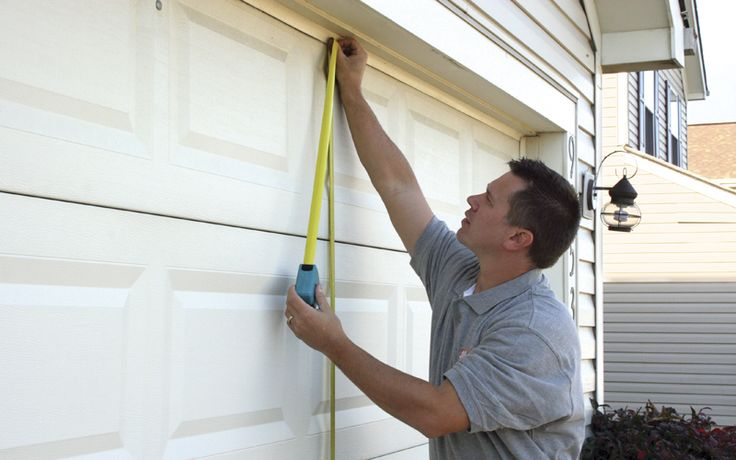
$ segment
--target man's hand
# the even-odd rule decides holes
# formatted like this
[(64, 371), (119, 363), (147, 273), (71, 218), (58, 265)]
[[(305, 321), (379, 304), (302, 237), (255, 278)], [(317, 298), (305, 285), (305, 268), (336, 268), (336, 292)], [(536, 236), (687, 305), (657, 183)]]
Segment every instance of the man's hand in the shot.
[(285, 316), (289, 327), (296, 336), (314, 349), (323, 353), (330, 359), (334, 360), (334, 355), (348, 339), (343, 330), (340, 321), (331, 308), (323, 293), (320, 284), (316, 290), (316, 298), (320, 309), (314, 309), (301, 299), (292, 284), (288, 290), (286, 302)]
[[(365, 71), (368, 55), (355, 38), (342, 38), (338, 40), (338, 48), (336, 76), (341, 96), (343, 99), (352, 97), (361, 94), (361, 86), (363, 75)], [(328, 50), (332, 49), (331, 39), (328, 44)]]

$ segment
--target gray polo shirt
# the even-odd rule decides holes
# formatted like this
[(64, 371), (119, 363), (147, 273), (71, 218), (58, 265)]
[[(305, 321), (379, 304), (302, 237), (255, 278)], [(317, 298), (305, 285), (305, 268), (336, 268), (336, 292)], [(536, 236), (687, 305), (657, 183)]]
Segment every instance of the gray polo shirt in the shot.
[(446, 378), (452, 383), (469, 417), (470, 429), (430, 440), (430, 458), (434, 460), (459, 459), (577, 459), (584, 439), (584, 411), (580, 367), (580, 348), (576, 328), (566, 306), (557, 300), (540, 270), (532, 270), (508, 282), (474, 295), (464, 296), (464, 292), (476, 282), (480, 267), (474, 254), (458, 241), (454, 233), (434, 217), (417, 242), (411, 264), (424, 284), (433, 310), (432, 321), (429, 374), (431, 383), (438, 385)]

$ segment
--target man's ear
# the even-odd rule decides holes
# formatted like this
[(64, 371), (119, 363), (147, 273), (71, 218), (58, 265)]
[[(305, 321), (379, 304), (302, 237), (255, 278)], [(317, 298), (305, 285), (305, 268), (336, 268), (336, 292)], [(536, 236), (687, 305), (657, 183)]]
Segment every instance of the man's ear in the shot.
[(504, 248), (508, 251), (514, 252), (524, 250), (530, 248), (533, 242), (534, 238), (533, 233), (526, 229), (522, 228), (516, 228), (516, 230), (504, 243)]

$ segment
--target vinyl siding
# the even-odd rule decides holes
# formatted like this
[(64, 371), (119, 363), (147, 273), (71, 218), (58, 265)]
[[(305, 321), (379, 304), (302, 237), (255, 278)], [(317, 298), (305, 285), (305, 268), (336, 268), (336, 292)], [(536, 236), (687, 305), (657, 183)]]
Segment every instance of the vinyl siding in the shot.
[(533, 1), (521, 0), (505, 3), (489, 0), (438, 0), (443, 4), (453, 7), (467, 14), (530, 62), (544, 72), (556, 78), (567, 88), (578, 92), (590, 102), (594, 100), (594, 54), (590, 46), (588, 27), (581, 22), (582, 7), (573, 5), (569, 0), (564, 1), (565, 8), (561, 8), (552, 0)]
[(697, 409), (710, 406), (709, 414), (720, 425), (736, 425), (736, 283), (681, 283), (605, 283), (605, 372), (606, 403), (615, 408), (622, 407), (638, 408), (650, 400), (658, 406), (664, 405), (673, 407), (683, 414), (689, 414), (691, 406)]
[(619, 86), (619, 78), (618, 74), (604, 74), (602, 78), (602, 143), (604, 152), (608, 152), (610, 149), (618, 144), (618, 137), (619, 123), (626, 120), (619, 120), (619, 106), (618, 102)]

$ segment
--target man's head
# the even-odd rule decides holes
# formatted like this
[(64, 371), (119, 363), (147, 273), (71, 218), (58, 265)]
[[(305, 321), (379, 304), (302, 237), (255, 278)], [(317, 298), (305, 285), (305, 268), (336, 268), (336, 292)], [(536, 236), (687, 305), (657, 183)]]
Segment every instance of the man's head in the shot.
[(471, 196), (467, 200), (471, 207), (468, 211), (457, 234), (458, 239), (480, 257), (487, 254), (495, 257), (501, 254), (519, 254), (527, 259), (533, 267), (546, 268), (554, 264), (575, 238), (580, 220), (579, 206), (576, 192), (566, 180), (541, 162), (527, 159), (509, 161), (510, 171), (489, 183), (484, 193)]
[(510, 225), (528, 229), (534, 236), (532, 245), (529, 249), (528, 257), (537, 268), (546, 268), (554, 264), (573, 242), (578, 230), (580, 219), (580, 211), (577, 193), (568, 180), (539, 161), (524, 158), (519, 160), (513, 160), (508, 163), (513, 174), (526, 182), (527, 186), (510, 197), (510, 208), (506, 218)]

